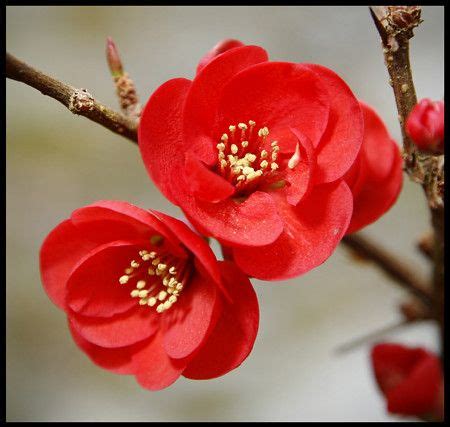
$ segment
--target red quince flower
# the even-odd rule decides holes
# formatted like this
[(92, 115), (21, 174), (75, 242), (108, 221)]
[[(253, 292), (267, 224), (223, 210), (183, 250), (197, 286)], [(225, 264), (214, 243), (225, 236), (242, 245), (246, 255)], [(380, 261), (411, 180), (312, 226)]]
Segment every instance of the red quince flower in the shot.
[(139, 383), (147, 389), (156, 390), (167, 387), (182, 375), (192, 379), (206, 379), (220, 376), (239, 366), (251, 351), (258, 330), (259, 312), (256, 295), (247, 277), (231, 262), (218, 262), (206, 242), (180, 221), (153, 210), (146, 211), (130, 204), (118, 201), (102, 201), (76, 210), (47, 236), (41, 248), (40, 263), (43, 285), (51, 300), (67, 314), (71, 332), (76, 343), (97, 365), (116, 373), (134, 375)]
[(139, 147), (149, 175), (167, 198), (180, 207), (195, 227), (205, 235), (213, 236), (232, 251), (234, 259), (241, 269), (251, 276), (269, 280), (289, 278), (308, 271), (325, 261), (331, 254), (347, 230), (352, 213), (352, 194), (343, 178), (357, 157), (363, 138), (363, 120), (359, 103), (343, 80), (334, 72), (320, 65), (269, 61), (267, 54), (261, 47), (240, 45), (238, 41), (224, 41), (204, 57), (199, 65), (199, 71), (192, 81), (182, 78), (172, 79), (160, 86), (150, 98), (141, 117), (138, 133)]
[(393, 343), (380, 343), (373, 347), (371, 355), (374, 373), (378, 386), (386, 398), (388, 411), (392, 413), (419, 417), (430, 420), (443, 420), (444, 411), (443, 402), (443, 375), (440, 360), (436, 355), (422, 348), (412, 348)]
[(444, 153), (444, 101), (433, 101), (427, 98), (422, 100), (416, 104), (408, 116), (405, 129), (407, 133), (411, 138), (416, 146), (422, 151), (436, 154), (440, 154)]
[(364, 137), (361, 149), (355, 162), (345, 176), (345, 180), (353, 193), (353, 212), (351, 221), (346, 234), (355, 232), (372, 223), (390, 209), (397, 199), (402, 187), (403, 180), (402, 159), (399, 147), (389, 134), (383, 122), (376, 112), (369, 106), (360, 101), (364, 119)]

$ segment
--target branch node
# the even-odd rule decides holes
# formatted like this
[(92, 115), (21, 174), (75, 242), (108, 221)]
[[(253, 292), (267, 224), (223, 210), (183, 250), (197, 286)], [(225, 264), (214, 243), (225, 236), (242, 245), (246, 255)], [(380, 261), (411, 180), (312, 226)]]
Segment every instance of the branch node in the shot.
[(70, 97), (69, 101), (68, 108), (72, 113), (76, 114), (80, 114), (87, 111), (92, 111), (95, 106), (95, 101), (93, 97), (87, 90), (82, 88), (83, 89), (75, 89)]

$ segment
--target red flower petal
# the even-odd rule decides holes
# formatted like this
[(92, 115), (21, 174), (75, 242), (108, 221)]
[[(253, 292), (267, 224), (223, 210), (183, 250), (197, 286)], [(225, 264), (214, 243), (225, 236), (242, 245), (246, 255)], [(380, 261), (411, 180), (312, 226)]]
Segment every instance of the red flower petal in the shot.
[(204, 201), (214, 203), (222, 201), (231, 196), (235, 190), (232, 184), (216, 173), (210, 170), (190, 152), (186, 152), (186, 157), (185, 168), (186, 180), (190, 188), (192, 194), (196, 197)]
[(206, 337), (207, 333), (213, 325), (217, 318), (217, 311), (219, 307), (217, 300), (218, 295), (216, 285), (208, 278), (197, 274), (191, 278), (177, 301), (170, 311), (163, 314), (164, 318), (164, 327), (165, 331), (163, 343), (165, 350), (170, 357), (178, 359), (184, 358), (192, 354), (202, 343)]
[(429, 355), (417, 364), (409, 376), (395, 388), (387, 392), (388, 411), (392, 413), (398, 413), (408, 415), (424, 415), (433, 412), (436, 408), (443, 376), (442, 375), (440, 359), (433, 355)]
[(326, 89), (314, 73), (302, 65), (284, 62), (265, 62), (248, 68), (232, 78), (224, 88), (219, 103), (220, 118), (218, 132), (222, 132), (232, 125), (250, 120), (254, 120), (259, 127), (268, 126), (270, 133), (270, 139), (278, 140), (277, 132), (284, 132), (287, 127), (298, 129), (310, 139), (315, 147), (327, 126), (329, 103), (329, 98)]
[(157, 333), (149, 343), (146, 348), (142, 350), (137, 358), (137, 363), (139, 370), (136, 375), (136, 379), (140, 385), (147, 389), (155, 391), (160, 390), (167, 387), (177, 380), (186, 366), (188, 360), (182, 359), (171, 359), (166, 353), (163, 348), (161, 333)]
[(80, 258), (96, 247), (98, 244), (90, 240), (73, 225), (70, 220), (65, 220), (51, 231), (44, 241), (40, 251), (40, 266), (41, 276), (45, 291), (54, 304), (64, 310), (65, 308), (66, 284), (68, 277)]
[(97, 247), (80, 260), (67, 281), (67, 305), (74, 311), (85, 316), (108, 317), (127, 311), (131, 308), (136, 306), (137, 302), (130, 295), (130, 286), (119, 284), (119, 279), (123, 274), (124, 269), (130, 265), (131, 260), (135, 259), (139, 251), (145, 247), (145, 242), (137, 245), (137, 242), (117, 241)]
[(359, 156), (344, 178), (350, 187), (354, 198), (354, 210), (347, 234), (352, 233), (375, 221), (389, 209), (396, 200), (402, 187), (402, 160), (398, 146), (391, 138), (384, 124), (375, 111), (361, 102), (365, 126), (364, 139)]
[(340, 241), (348, 226), (352, 213), (352, 195), (344, 180), (339, 182), (323, 185), (314, 188), (309, 195), (296, 206), (289, 205), (282, 196), (277, 197), (279, 211), (284, 221), (285, 227), (279, 238), (272, 244), (260, 248), (238, 247), (233, 248), (233, 257), (238, 266), (250, 276), (265, 280), (278, 280), (290, 278), (306, 272), (324, 262), (332, 253)]
[(225, 40), (221, 41), (214, 46), (207, 54), (203, 56), (199, 63), (197, 67), (197, 74), (213, 59), (224, 52), (233, 48), (244, 46), (244, 44), (238, 40), (230, 39)]
[(283, 228), (283, 224), (277, 210), (275, 202), (269, 194), (259, 191), (255, 191), (243, 202), (230, 199), (214, 204), (203, 202), (192, 197), (186, 199), (183, 203), (183, 210), (188, 217), (191, 223), (203, 230), (207, 230), (205, 233), (230, 244), (244, 244), (250, 246), (258, 246), (271, 243), (279, 236)]
[(195, 257), (195, 267), (205, 274), (209, 275), (214, 282), (219, 285), (221, 282), (220, 273), (216, 257), (209, 246), (204, 240), (203, 238), (193, 231), (183, 222), (158, 211), (152, 211), (153, 214), (158, 217), (175, 233), (185, 246)]
[(343, 176), (351, 166), (356, 158), (361, 146), (363, 134), (363, 120), (359, 105), (357, 100), (345, 82), (335, 73), (329, 69), (320, 65), (314, 64), (305, 64), (305, 66), (316, 73), (325, 86), (331, 102), (329, 112), (328, 125), (323, 135), (317, 148), (317, 167), (315, 173), (315, 180), (317, 184), (327, 182), (331, 182)]
[(100, 346), (109, 348), (120, 347), (131, 345), (150, 337), (158, 330), (160, 320), (158, 314), (147, 306), (138, 306), (137, 300), (133, 300), (134, 306), (126, 312), (117, 314), (111, 317), (88, 317), (72, 312), (69, 315), (72, 323), (79, 334), (92, 343)]
[(267, 54), (264, 49), (256, 46), (242, 46), (227, 51), (216, 57), (204, 67), (194, 80), (186, 100), (184, 115), (184, 142), (197, 156), (202, 161), (209, 165), (216, 161), (216, 152), (215, 147), (221, 134), (215, 132), (224, 132), (213, 127), (219, 97), (225, 84), (236, 74), (250, 66), (268, 60)]
[(148, 240), (155, 235), (160, 235), (165, 238), (163, 243), (167, 250), (179, 257), (186, 257), (185, 251), (181, 248), (179, 239), (176, 236), (165, 224), (158, 219), (149, 211), (142, 209), (127, 202), (104, 200), (76, 210), (72, 214), (71, 219), (75, 226), (100, 243), (110, 242), (116, 240), (127, 240), (128, 238)]
[(170, 80), (158, 88), (150, 98), (145, 107), (141, 117), (138, 132), (139, 148), (147, 171), (160, 190), (171, 202), (176, 204), (176, 196), (171, 187), (171, 175), (179, 173), (184, 167), (184, 146), (182, 132), (182, 109), (191, 83), (188, 79), (179, 78)]
[(80, 335), (69, 320), (69, 325), (70, 331), (75, 342), (81, 350), (83, 350), (95, 364), (103, 368), (118, 374), (132, 374), (137, 371), (136, 360), (136, 354), (147, 345), (147, 341), (142, 341), (130, 346), (113, 348), (102, 347), (94, 344), (88, 341)]
[(221, 376), (239, 366), (246, 358), (253, 347), (259, 325), (259, 309), (256, 295), (248, 278), (233, 264), (229, 262), (221, 262), (220, 266), (224, 281), (233, 301), (231, 303), (224, 301), (222, 313), (214, 329), (204, 344), (183, 373), (184, 377), (195, 379), (206, 379)]

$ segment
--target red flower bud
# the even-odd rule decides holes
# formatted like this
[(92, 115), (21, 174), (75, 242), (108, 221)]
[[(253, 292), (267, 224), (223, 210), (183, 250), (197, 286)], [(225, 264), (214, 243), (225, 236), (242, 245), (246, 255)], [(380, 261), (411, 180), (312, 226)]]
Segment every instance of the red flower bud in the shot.
[(386, 398), (388, 412), (402, 415), (417, 416), (424, 419), (438, 421), (443, 419), (443, 375), (439, 358), (434, 354), (422, 348), (409, 348), (402, 345), (391, 343), (380, 343), (373, 347), (371, 356), (374, 373), (378, 386)]
[(433, 101), (427, 98), (421, 100), (413, 109), (409, 115), (406, 124), (406, 131), (418, 148), (423, 151), (440, 154), (444, 152), (444, 101)]

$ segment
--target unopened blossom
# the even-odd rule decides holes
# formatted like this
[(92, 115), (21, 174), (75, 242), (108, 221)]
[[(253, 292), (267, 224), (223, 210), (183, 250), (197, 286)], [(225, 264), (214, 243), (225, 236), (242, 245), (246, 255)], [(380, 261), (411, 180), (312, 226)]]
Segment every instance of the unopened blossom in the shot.
[(147, 103), (140, 122), (138, 133), (139, 148), (149, 175), (167, 198), (180, 207), (191, 222), (201, 233), (214, 237), (230, 250), (233, 258), (240, 268), (251, 276), (267, 280), (284, 279), (304, 273), (324, 262), (332, 253), (346, 232), (353, 213), (353, 197), (344, 177), (357, 158), (363, 138), (363, 117), (359, 103), (344, 81), (334, 71), (319, 65), (269, 61), (266, 51), (259, 46), (245, 46), (236, 41), (223, 41), (203, 58), (194, 79), (177, 78), (167, 81), (154, 92)]
[(425, 98), (415, 105), (408, 117), (405, 128), (407, 133), (418, 148), (422, 151), (441, 155), (444, 151), (444, 101), (435, 101)]
[(251, 351), (257, 333), (259, 317), (258, 305), (255, 293), (247, 277), (232, 262), (218, 262), (206, 242), (183, 222), (156, 211), (142, 209), (128, 203), (117, 201), (102, 201), (76, 210), (47, 236), (41, 248), (40, 265), (44, 288), (52, 301), (66, 313), (72, 335), (76, 343), (97, 365), (116, 373), (133, 375), (143, 387), (154, 391), (165, 388), (182, 376), (193, 379), (207, 379), (223, 375), (241, 364)]
[(355, 162), (345, 176), (345, 180), (352, 192), (353, 198), (353, 209), (352, 218), (347, 233), (353, 233), (374, 222), (390, 209), (397, 199), (402, 187), (403, 177), (402, 160), (399, 147), (390, 135), (382, 120), (370, 106), (360, 101), (360, 105), (363, 113), (364, 123), (364, 136), (361, 149)]
[(386, 399), (387, 409), (390, 413), (408, 416), (416, 416), (431, 421), (442, 421), (444, 416), (444, 389), (443, 374), (439, 358), (428, 350), (419, 347), (415, 348), (393, 343), (381, 343), (374, 346), (371, 353), (372, 364), (376, 382)]

